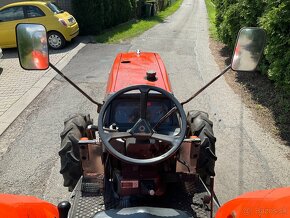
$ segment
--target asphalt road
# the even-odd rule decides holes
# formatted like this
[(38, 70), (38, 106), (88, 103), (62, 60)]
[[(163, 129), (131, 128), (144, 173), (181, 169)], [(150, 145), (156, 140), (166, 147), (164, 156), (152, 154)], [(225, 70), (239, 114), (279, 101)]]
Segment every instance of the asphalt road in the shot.
[[(158, 52), (164, 61), (167, 68), (176, 97), (182, 101), (187, 98), (220, 72), (208, 48), (208, 31), (206, 10), (204, 0), (184, 0), (180, 9), (172, 16), (162, 23), (140, 36), (124, 44), (112, 45), (89, 44), (76, 55), (63, 71), (69, 77), (88, 92), (92, 96), (100, 101), (103, 100), (107, 77), (115, 56), (119, 51), (137, 50)], [(59, 173), (59, 161), (57, 152), (60, 144), (59, 134), (63, 128), (63, 120), (73, 113), (89, 113), (96, 119), (96, 107), (92, 104), (61, 78), (56, 77), (47, 87), (17, 119), (0, 138), (0, 147), (9, 144), (7, 152), (0, 159), (0, 192), (34, 195), (56, 203), (67, 198), (69, 194), (66, 189), (62, 187), (62, 179)], [(224, 202), (244, 192), (259, 189), (271, 188), (290, 185), (289, 153), (290, 149), (281, 144), (265, 132), (266, 126), (261, 127), (254, 121), (250, 111), (243, 105), (239, 96), (236, 95), (222, 78), (186, 106), (187, 110), (195, 109), (207, 111), (214, 123), (214, 130), (217, 140), (216, 189), (219, 199)]]

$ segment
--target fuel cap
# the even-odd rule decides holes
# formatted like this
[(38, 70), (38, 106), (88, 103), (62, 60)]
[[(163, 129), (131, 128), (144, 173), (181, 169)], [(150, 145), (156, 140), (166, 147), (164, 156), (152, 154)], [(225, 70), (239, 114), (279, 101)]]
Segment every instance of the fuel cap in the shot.
[(146, 72), (147, 80), (150, 81), (156, 81), (157, 80), (156, 73), (154, 70), (149, 70)]

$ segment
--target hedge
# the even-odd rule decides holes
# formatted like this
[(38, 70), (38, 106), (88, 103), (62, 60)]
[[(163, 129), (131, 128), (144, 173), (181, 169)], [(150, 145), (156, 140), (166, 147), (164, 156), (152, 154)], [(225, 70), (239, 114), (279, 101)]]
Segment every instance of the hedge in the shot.
[(290, 90), (290, 1), (281, 3), (276, 5), (272, 4), (275, 7), (272, 7), (264, 14), (260, 20), (261, 26), (266, 30), (268, 38), (268, 42), (265, 51), (265, 57), (269, 63), (268, 75), (270, 79), (276, 81), (280, 85), (285, 86)]
[(79, 25), (81, 34), (92, 34), (98, 32), (99, 32), (103, 29), (104, 25), (104, 7), (103, 0), (72, 0), (72, 8), (74, 12), (74, 15)]
[[(78, 22), (80, 27), (80, 35), (86, 35), (90, 34), (93, 35), (97, 34), (103, 30), (128, 21), (134, 18), (139, 18), (144, 17), (145, 9), (144, 5), (146, 1), (144, 0), (72, 0), (72, 4), (73, 14)], [(169, 6), (169, 0), (155, 0), (158, 10), (162, 10)], [(153, 0), (147, 0), (152, 2)]]
[(239, 29), (245, 26), (259, 26), (265, 29), (267, 33), (267, 46), (266, 44), (264, 59), (260, 68), (271, 80), (275, 81), (276, 84), (286, 87), (290, 90), (290, 21), (290, 1), (274, 0), (215, 0), (216, 10), (216, 25), (219, 39), (232, 48), (234, 45), (237, 34)]
[(92, 34), (96, 34), (102, 31), (102, 30), (127, 21), (132, 18), (134, 14), (132, 4), (135, 0), (72, 0), (72, 5), (75, 17), (79, 24), (80, 28), (80, 33), (83, 35)]

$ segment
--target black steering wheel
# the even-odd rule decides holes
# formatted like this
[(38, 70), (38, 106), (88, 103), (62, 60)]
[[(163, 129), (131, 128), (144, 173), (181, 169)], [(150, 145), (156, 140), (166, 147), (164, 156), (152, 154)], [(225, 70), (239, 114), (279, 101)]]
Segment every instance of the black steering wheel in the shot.
[[(115, 93), (111, 96), (108, 99), (104, 104), (99, 114), (98, 123), (98, 127), (99, 135), (106, 149), (111, 154), (120, 160), (128, 163), (140, 165), (146, 165), (155, 164), (161, 162), (169, 157), (175, 153), (179, 148), (181, 143), (182, 143), (186, 133), (186, 116), (182, 106), (174, 96), (166, 91), (160, 88), (146, 85), (137, 85), (125, 88)], [(115, 100), (119, 97), (124, 94), (133, 91), (140, 91), (140, 117), (130, 130), (125, 131), (127, 132), (110, 131), (106, 128), (104, 128), (105, 117), (109, 107), (112, 103)], [(117, 138), (124, 139), (128, 138), (143, 139), (154, 139), (170, 143), (170, 149), (164, 153), (156, 157), (151, 158), (147, 159), (138, 159), (126, 156), (115, 149), (110, 142), (113, 139), (119, 139)], [(147, 118), (147, 109), (148, 95), (150, 91), (153, 91), (161, 94), (167, 98), (173, 103), (174, 107), (161, 118), (155, 127), (152, 128)], [(153, 129), (162, 122), (173, 113), (179, 113), (179, 123), (180, 131), (177, 135), (165, 134), (159, 134)]]

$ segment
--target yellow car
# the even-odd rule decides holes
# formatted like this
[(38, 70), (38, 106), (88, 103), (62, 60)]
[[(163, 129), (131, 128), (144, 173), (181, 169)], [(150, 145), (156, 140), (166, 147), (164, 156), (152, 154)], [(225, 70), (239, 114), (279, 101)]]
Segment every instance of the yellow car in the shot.
[(78, 24), (73, 16), (57, 7), (54, 3), (50, 2), (32, 1), (27, 1), (25, 2), (19, 2), (10, 4), (0, 8), (0, 47), (4, 48), (8, 48), (17, 47), (16, 43), (16, 39), (15, 28), (18, 23), (38, 23), (43, 25), (46, 27), (48, 38), (48, 43), (51, 48), (55, 49), (59, 49), (64, 47), (66, 42), (71, 40), (79, 34), (79, 28)]

